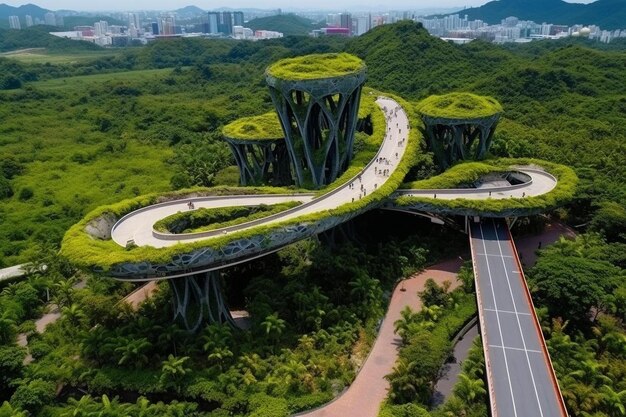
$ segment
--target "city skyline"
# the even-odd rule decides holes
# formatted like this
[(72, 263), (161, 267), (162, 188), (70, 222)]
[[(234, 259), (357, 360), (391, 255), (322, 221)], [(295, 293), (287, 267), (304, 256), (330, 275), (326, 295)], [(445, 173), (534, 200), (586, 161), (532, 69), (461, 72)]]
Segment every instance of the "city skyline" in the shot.
[[(106, 3), (106, 8), (97, 3), (86, 3), (79, 0), (43, 0), (35, 3), (39, 6), (51, 10), (102, 11), (151, 10), (173, 10), (191, 5), (207, 10), (225, 7), (231, 8), (282, 9), (295, 11), (300, 10), (388, 10), (397, 9), (410, 10), (434, 8), (456, 8), (460, 10), (466, 7), (477, 7), (487, 3), (491, 0), (394, 0), (390, 2), (382, 2), (378, 0), (365, 1), (357, 0), (346, 0), (340, 3), (332, 0), (320, 0), (315, 3), (316, 7), (294, 7), (294, 3), (288, 0), (271, 0), (260, 5), (256, 0), (232, 0), (228, 2), (213, 0), (209, 1), (203, 0), (196, 1), (192, 0), (137, 0), (132, 3), (132, 7), (126, 2), (122, 0), (111, 0)], [(592, 3), (596, 0), (563, 0), (569, 3), (582, 3), (587, 4)], [(9, 1), (5, 4), (16, 7), (26, 3)]]

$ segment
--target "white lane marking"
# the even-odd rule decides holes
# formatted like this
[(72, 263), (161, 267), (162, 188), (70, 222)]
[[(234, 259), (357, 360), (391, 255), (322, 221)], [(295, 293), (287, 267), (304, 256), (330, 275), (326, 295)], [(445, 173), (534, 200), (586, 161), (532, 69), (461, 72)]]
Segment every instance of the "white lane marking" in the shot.
[[(504, 357), (507, 377), (509, 384), (511, 398), (515, 417), (517, 417), (517, 413), (510, 374), (506, 352), (506, 350), (503, 350)], [(491, 290), (495, 308), (497, 311), (497, 303), (494, 290), (493, 283), (489, 262), (487, 260), (487, 270), (489, 278)], [(496, 311), (496, 315), (500, 338), (501, 345), (504, 345), (503, 336), (499, 315)], [(485, 253), (487, 252), (484, 236), (483, 232), (482, 223), (479, 224), (481, 239)]]
[[(543, 417), (543, 411), (541, 406), (541, 402), (539, 398), (535, 378), (534, 380), (534, 375), (530, 361), (524, 335), (519, 317), (517, 310), (515, 298), (513, 293), (509, 275), (506, 269), (506, 264), (503, 255), (502, 257), (502, 262), (505, 273), (506, 279), (509, 289), (517, 322), (523, 345), (523, 348), (526, 353), (527, 362), (531, 377), (535, 394), (541, 417)], [(500, 239), (498, 233), (498, 229), (496, 226), (495, 221), (492, 220), (492, 225), (494, 230), (496, 234), (496, 240), (498, 244), (498, 248), (502, 256), (503, 254)]]
[(502, 257), (509, 258), (513, 258), (513, 256), (505, 255), (502, 256), (498, 254), (480, 253), (476, 253), (477, 255), (486, 256), (498, 257), (498, 258)]
[(485, 308), (482, 310), (488, 311), (500, 313), (507, 313), (511, 314), (524, 315), (531, 316), (531, 314), (529, 313), (519, 312), (504, 310), (493, 309)]
[(528, 349), (519, 348), (506, 346), (494, 345), (488, 345), (489, 347), (496, 348), (511, 350), (522, 351), (526, 352), (542, 354), (543, 352), (538, 350)]

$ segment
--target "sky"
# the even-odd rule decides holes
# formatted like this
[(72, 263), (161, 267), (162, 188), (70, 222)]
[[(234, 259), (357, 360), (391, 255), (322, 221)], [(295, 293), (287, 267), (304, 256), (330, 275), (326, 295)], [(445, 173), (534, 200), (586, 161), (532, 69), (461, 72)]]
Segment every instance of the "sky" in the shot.
[[(67, 9), (74, 10), (168, 10), (174, 10), (189, 5), (194, 5), (207, 10), (220, 7), (273, 9), (280, 8), (287, 10), (299, 9), (304, 10), (311, 10), (311, 5), (315, 4), (315, 10), (411, 10), (431, 8), (475, 7), (487, 3), (487, 0), (306, 0), (302, 1), (284, 0), (152, 0), (92, 0), (88, 2), (81, 0), (33, 0), (21, 2), (4, 1), (11, 6), (17, 6), (30, 2), (51, 10)], [(571, 3), (590, 3), (595, 0), (564, 0)]]

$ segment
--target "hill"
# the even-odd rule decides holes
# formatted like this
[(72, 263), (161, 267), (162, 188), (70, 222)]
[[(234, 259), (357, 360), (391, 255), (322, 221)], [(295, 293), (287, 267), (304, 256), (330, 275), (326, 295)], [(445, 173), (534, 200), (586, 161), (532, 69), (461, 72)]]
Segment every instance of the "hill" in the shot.
[(109, 25), (120, 25), (124, 26), (129, 23), (109, 16), (83, 16), (77, 15), (75, 16), (68, 16), (64, 17), (64, 22), (63, 28), (70, 30), (77, 26), (93, 26), (95, 22), (102, 21), (100, 20), (107, 21)]
[(176, 14), (182, 17), (189, 17), (201, 15), (205, 14), (206, 12), (202, 9), (198, 7), (193, 5), (190, 5), (176, 10), (175, 11)]
[(100, 50), (101, 48), (92, 43), (83, 41), (76, 41), (57, 37), (49, 34), (48, 30), (59, 30), (57, 28), (46, 26), (34, 26), (20, 31), (0, 29), (0, 52), (4, 52), (30, 48), (45, 48), (51, 51), (75, 51)]
[(524, 20), (529, 20), (539, 23), (545, 22), (557, 24), (574, 25), (572, 24), (597, 25), (604, 29), (610, 30), (626, 28), (626, 2), (622, 0), (598, 0), (590, 4), (580, 4), (570, 3), (560, 0), (499, 0), (490, 2), (480, 7), (466, 9), (458, 13), (462, 15), (467, 14), (470, 20), (479, 19), (491, 24), (496, 24), (507, 17), (514, 16)]
[(311, 32), (311, 30), (320, 28), (321, 26), (309, 19), (292, 14), (284, 14), (253, 19), (246, 23), (246, 26), (254, 30), (268, 30), (282, 32), (285, 36), (296, 35), (306, 35)]
[(28, 4), (15, 7), (2, 3), (0, 6), (0, 19), (6, 20), (10, 16), (17, 15), (15, 16), (23, 17), (26, 15), (30, 15), (34, 18), (37, 17), (42, 18), (49, 10), (45, 9), (33, 4)]

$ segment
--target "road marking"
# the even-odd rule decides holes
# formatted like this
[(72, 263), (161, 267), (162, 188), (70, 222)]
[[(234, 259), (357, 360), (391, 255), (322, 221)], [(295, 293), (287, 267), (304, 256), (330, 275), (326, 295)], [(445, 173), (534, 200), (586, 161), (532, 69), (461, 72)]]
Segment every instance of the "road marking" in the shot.
[(507, 313), (511, 314), (524, 315), (531, 316), (531, 314), (530, 313), (520, 312), (511, 311), (505, 310), (501, 310), (485, 308), (482, 310), (488, 311), (500, 313)]
[(512, 347), (507, 346), (493, 345), (488, 345), (489, 347), (496, 348), (511, 350), (521, 351), (533, 353), (537, 353), (542, 354), (543, 352), (538, 350), (528, 349)]
[[(509, 382), (510, 393), (515, 417), (517, 417), (517, 411), (515, 403), (515, 397), (514, 397), (511, 379), (508, 363), (506, 352), (503, 348), (503, 353), (508, 382)], [(497, 311), (497, 303), (493, 286), (493, 281), (490, 268), (489, 262), (487, 260), (487, 270), (489, 278), (491, 290), (495, 308)], [(501, 341), (501, 345), (504, 345), (503, 336), (500, 320), (498, 313), (496, 313), (497, 322)], [(480, 230), (481, 240), (486, 254), (487, 251), (483, 231), (482, 224), (481, 222), (479, 225)]]
[[(498, 245), (498, 248), (502, 257), (502, 262), (505, 273), (506, 279), (508, 285), (511, 298), (513, 302), (513, 307), (515, 312), (515, 316), (517, 320), (518, 326), (522, 341), (523, 349), (526, 353), (526, 357), (528, 366), (530, 373), (532, 382), (541, 417), (544, 415), (539, 397), (535, 379), (530, 360), (521, 324), (517, 310), (516, 303), (508, 273), (506, 269), (506, 264), (504, 260), (504, 256), (502, 250), (501, 242), (498, 233), (498, 229), (496, 226), (495, 221), (492, 220), (492, 225), (494, 230), (496, 234), (496, 241)], [(504, 348), (502, 352), (507, 352)]]
[(505, 255), (492, 254), (482, 253), (475, 253), (478, 255), (485, 256), (489, 256), (501, 258), (501, 257), (508, 258), (514, 258), (513, 256)]

